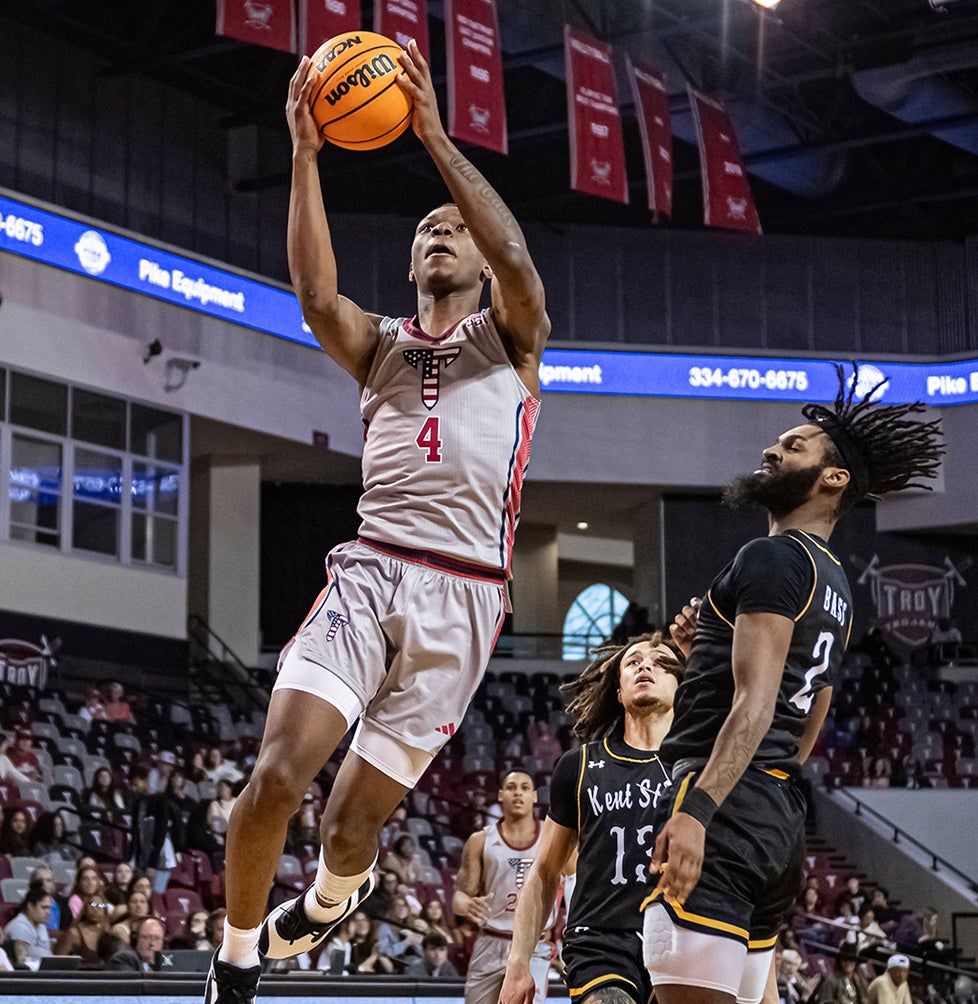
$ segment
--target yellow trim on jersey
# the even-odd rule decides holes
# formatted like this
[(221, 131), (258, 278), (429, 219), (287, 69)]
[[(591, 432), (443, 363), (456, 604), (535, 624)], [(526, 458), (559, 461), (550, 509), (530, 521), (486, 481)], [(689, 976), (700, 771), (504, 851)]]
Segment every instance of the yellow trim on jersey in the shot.
[(613, 758), (623, 762), (644, 764), (654, 762), (658, 760), (658, 756), (654, 755), (646, 759), (631, 758), (619, 755), (613, 752), (610, 748), (607, 737), (605, 737), (603, 743), (605, 751)]
[(841, 567), (842, 563), (828, 548), (823, 545), (816, 539), (805, 531), (800, 529), (796, 531), (802, 534), (815, 546), (826, 554), (837, 566)]
[(776, 944), (778, 936), (775, 935), (767, 939), (748, 940), (748, 951), (754, 951), (770, 949)]
[(845, 643), (844, 650), (847, 650), (850, 641), (853, 622), (852, 611), (850, 608), (849, 615), (849, 625), (847, 631)]
[(732, 629), (735, 627), (720, 611), (716, 605), (712, 597), (712, 588), (707, 592), (707, 597), (712, 608), (719, 618)]
[(596, 986), (614, 980), (621, 981), (637, 989), (636, 984), (632, 981), (617, 974), (613, 973), (609, 973), (597, 977), (587, 982), (584, 986), (577, 988), (569, 988), (568, 992), (571, 997), (578, 996), (586, 992)]
[(676, 798), (670, 815), (673, 816), (679, 811), (687, 789), (693, 777), (695, 776), (695, 772), (689, 772), (683, 779), (678, 790)]
[(811, 553), (803, 542), (785, 533), (785, 537), (800, 546), (812, 564), (813, 570), (813, 583), (810, 595), (805, 605), (797, 616), (793, 617), (796, 624), (808, 611), (814, 598), (817, 589), (818, 579), (818, 569), (816, 561)]
[(661, 897), (662, 892), (661, 888), (656, 888), (641, 905), (640, 910), (644, 911), (648, 905), (661, 898), (663, 903), (670, 910), (674, 912), (679, 919), (714, 930), (730, 934), (749, 942), (749, 934), (748, 930), (729, 923), (687, 911), (675, 899)]
[(578, 784), (577, 789), (577, 803), (578, 835), (581, 831), (582, 821), (582, 801), (581, 799), (587, 754), (586, 755), (587, 743), (584, 743), (581, 748), (581, 760)]
[(763, 772), (779, 780), (787, 780), (791, 777), (789, 774), (778, 769), (768, 769), (762, 768)]

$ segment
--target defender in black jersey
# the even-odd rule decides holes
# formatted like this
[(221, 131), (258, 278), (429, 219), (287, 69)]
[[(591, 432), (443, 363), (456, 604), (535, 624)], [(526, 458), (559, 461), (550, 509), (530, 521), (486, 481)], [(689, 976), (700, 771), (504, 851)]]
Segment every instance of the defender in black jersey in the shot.
[(757, 1004), (764, 992), (779, 924), (800, 888), (805, 802), (795, 782), (830, 706), (832, 676), (841, 662), (852, 625), (851, 595), (841, 564), (826, 543), (840, 515), (861, 499), (898, 491), (935, 474), (942, 450), (937, 424), (909, 420), (923, 406), (880, 406), (854, 398), (856, 379), (846, 384), (840, 367), (840, 391), (833, 409), (810, 404), (802, 411), (808, 422), (786, 432), (764, 452), (762, 468), (734, 483), (725, 493), (728, 503), (758, 503), (769, 512), (770, 536), (749, 542), (713, 582), (703, 602), (684, 680), (676, 696), (674, 725), (660, 753), (671, 769), (674, 785), (655, 811), (657, 832), (652, 867), (661, 877), (643, 905), (645, 957), (659, 1004)]
[(568, 707), (583, 745), (561, 756), (550, 782), (550, 807), (542, 835), (542, 844), (516, 908), (512, 946), (499, 1004), (531, 1004), (533, 983), (527, 966), (561, 876), (576, 848), (578, 857), (563, 950), (566, 981), (573, 1004), (647, 1004), (652, 989), (642, 958), (639, 905), (648, 891), (653, 809), (666, 795), (672, 781), (656, 752), (671, 723), (673, 699), (682, 670), (682, 653), (658, 633), (603, 652), (568, 688), (571, 697)]

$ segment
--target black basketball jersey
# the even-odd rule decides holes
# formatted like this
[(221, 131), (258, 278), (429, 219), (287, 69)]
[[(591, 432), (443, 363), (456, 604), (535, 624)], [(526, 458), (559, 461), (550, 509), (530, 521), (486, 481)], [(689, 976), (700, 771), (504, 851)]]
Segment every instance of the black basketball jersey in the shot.
[(618, 737), (584, 744), (581, 748), (567, 752), (560, 758), (551, 780), (549, 817), (578, 834), (579, 848), (576, 883), (571, 899), (568, 926), (637, 931), (640, 918), (639, 906), (651, 887), (648, 870), (653, 842), (652, 811), (672, 782), (657, 753), (633, 749)]
[(669, 766), (688, 761), (701, 766), (710, 756), (716, 738), (731, 708), (734, 691), (732, 648), (735, 619), (740, 613), (769, 612), (793, 618), (795, 625), (771, 724), (753, 760), (754, 765), (796, 772), (798, 745), (817, 692), (832, 682), (848, 643), (852, 620), (851, 593), (842, 565), (822, 539), (802, 531), (792, 530), (780, 535), (756, 539), (744, 546), (714, 581), (703, 602), (686, 671), (674, 701), (674, 723), (660, 753)]

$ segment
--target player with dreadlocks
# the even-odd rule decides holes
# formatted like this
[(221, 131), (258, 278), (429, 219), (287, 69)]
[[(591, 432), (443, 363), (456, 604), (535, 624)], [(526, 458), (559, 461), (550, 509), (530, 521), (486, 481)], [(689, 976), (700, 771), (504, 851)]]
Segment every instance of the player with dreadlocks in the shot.
[(761, 468), (729, 485), (724, 500), (733, 507), (753, 502), (769, 512), (769, 536), (749, 542), (713, 582), (703, 602), (684, 678), (676, 696), (674, 724), (659, 753), (672, 771), (673, 786), (656, 810), (656, 838), (652, 866), (659, 884), (643, 904), (645, 960), (660, 1004), (755, 1004), (763, 996), (779, 924), (801, 885), (805, 800), (795, 781), (822, 725), (830, 702), (832, 675), (842, 661), (852, 624), (851, 597), (844, 571), (827, 543), (838, 519), (863, 498), (877, 499), (911, 487), (925, 488), (937, 472), (944, 447), (937, 423), (915, 420), (923, 405), (878, 405), (855, 395), (855, 378), (847, 386), (839, 366), (840, 390), (833, 407), (810, 404), (802, 410), (807, 422), (785, 432), (764, 452)]
[(672, 783), (656, 752), (671, 725), (673, 700), (683, 669), (682, 645), (691, 642), (695, 609), (686, 607), (673, 626), (673, 643), (658, 632), (632, 639), (626, 645), (602, 648), (581, 675), (563, 687), (568, 699), (567, 709), (582, 746), (561, 756), (550, 783), (550, 806), (541, 837), (541, 845), (517, 904), (511, 948), (499, 1004), (532, 1004), (534, 991), (531, 962), (563, 874), (571, 869), (573, 854), (579, 852), (564, 944), (565, 978), (573, 1004), (646, 1004), (652, 989), (642, 960), (639, 905), (648, 891), (653, 807)]

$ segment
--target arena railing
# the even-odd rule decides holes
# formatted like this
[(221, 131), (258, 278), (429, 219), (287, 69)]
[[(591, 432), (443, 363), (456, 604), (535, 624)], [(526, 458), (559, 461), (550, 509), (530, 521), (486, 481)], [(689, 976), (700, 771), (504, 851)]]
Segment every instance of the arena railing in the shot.
[(892, 843), (899, 845), (902, 839), (930, 858), (932, 871), (939, 872), (943, 867), (961, 881), (974, 893), (978, 894), (978, 881), (935, 852), (891, 820), (859, 799), (845, 788), (836, 788), (834, 792), (846, 798), (855, 805), (855, 815), (859, 817), (867, 815), (892, 831)]
[(257, 709), (264, 711), (270, 696), (271, 686), (254, 668), (247, 666), (228, 644), (198, 615), (192, 613), (188, 619), (188, 638), (191, 648), (191, 669), (204, 677), (202, 683), (216, 687), (231, 704), (238, 703), (234, 696), (242, 697)]

